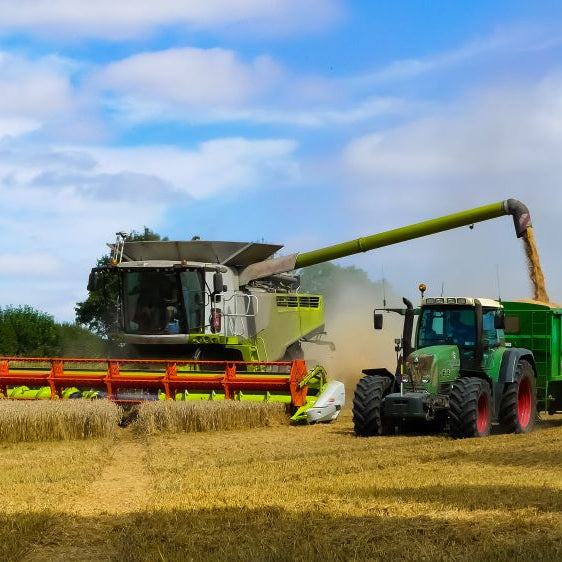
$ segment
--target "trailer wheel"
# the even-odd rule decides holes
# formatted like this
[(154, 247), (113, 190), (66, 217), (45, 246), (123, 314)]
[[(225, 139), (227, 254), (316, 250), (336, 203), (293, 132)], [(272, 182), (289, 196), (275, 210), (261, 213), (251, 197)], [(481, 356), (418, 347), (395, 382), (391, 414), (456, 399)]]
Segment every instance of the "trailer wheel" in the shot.
[(504, 390), (501, 402), (499, 419), (502, 430), (507, 433), (527, 433), (533, 430), (536, 414), (536, 384), (534, 371), (530, 363), (525, 360), (520, 360), (517, 365), (514, 382), (506, 384)]
[(450, 400), (449, 422), (451, 435), (455, 438), (482, 437), (489, 435), (491, 428), (491, 416), (492, 412), (491, 401), (491, 394), (489, 385), (485, 380), (475, 377), (462, 377), (456, 380), (451, 391)]
[(357, 436), (375, 436), (390, 433), (392, 429), (392, 424), (390, 420), (384, 418), (382, 411), (382, 399), (387, 394), (393, 384), (390, 378), (382, 376), (365, 376), (358, 383), (355, 391), (353, 403), (353, 415), (354, 431)]

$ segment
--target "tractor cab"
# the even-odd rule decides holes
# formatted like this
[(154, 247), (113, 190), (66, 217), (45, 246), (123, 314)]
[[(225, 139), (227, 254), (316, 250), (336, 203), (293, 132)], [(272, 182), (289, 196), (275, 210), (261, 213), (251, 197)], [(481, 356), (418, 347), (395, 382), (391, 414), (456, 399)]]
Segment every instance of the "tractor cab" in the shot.
[[(451, 357), (451, 361), (462, 371), (485, 372), (495, 349), (505, 345), (503, 326), (503, 311), (499, 302), (491, 299), (479, 299), (464, 297), (423, 298), (419, 314), (413, 356), (405, 358), (407, 366), (417, 358), (430, 354), (440, 356), (445, 355)], [(447, 375), (447, 368), (440, 370), (441, 375)]]

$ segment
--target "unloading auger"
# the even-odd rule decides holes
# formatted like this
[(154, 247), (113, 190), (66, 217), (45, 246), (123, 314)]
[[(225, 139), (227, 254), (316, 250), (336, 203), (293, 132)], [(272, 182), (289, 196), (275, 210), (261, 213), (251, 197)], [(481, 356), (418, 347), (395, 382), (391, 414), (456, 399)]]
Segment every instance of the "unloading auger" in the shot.
[(0, 358), (0, 393), (7, 399), (103, 398), (127, 403), (161, 399), (188, 400), (220, 400), (225, 399), (282, 402), (290, 407), (293, 421), (332, 421), (339, 415), (345, 399), (344, 384), (329, 380), (322, 366), (306, 367), (301, 342), (323, 343), (324, 323), (322, 295), (298, 293), (299, 278), (292, 273), (301, 268), (448, 230), (508, 215), (512, 215), (517, 236), (521, 238), (530, 224), (528, 208), (515, 199), (499, 202), (308, 252), (272, 258), (283, 246), (259, 243), (222, 242), (206, 240), (129, 242), (123, 233), (118, 233), (109, 265), (92, 269), (88, 285), (90, 292), (108, 286), (109, 276), (117, 276), (119, 289), (119, 325), (126, 352), (126, 358), (99, 359), (39, 358)]

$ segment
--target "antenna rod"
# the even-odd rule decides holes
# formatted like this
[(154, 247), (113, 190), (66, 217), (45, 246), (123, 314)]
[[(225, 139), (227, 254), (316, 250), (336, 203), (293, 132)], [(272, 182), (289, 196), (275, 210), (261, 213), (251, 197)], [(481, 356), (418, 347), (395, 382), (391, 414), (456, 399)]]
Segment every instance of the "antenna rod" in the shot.
[(383, 308), (386, 308), (386, 298), (385, 285), (384, 266), (381, 266), (382, 280), (383, 300)]

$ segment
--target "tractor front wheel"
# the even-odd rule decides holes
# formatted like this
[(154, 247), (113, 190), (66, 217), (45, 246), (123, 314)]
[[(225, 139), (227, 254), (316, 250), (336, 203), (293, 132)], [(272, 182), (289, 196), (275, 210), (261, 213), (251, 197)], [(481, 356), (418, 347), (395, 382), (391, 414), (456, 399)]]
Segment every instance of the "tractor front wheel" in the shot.
[(475, 377), (461, 377), (455, 382), (451, 391), (450, 400), (449, 422), (451, 435), (456, 438), (481, 437), (489, 435), (491, 428), (492, 407), (490, 386), (485, 380)]
[(500, 407), (500, 413), (499, 417), (502, 430), (507, 433), (527, 433), (533, 430), (536, 414), (536, 385), (534, 372), (530, 363), (525, 360), (520, 360), (517, 365), (514, 382), (505, 385)]
[(384, 418), (382, 410), (382, 400), (392, 386), (392, 379), (382, 376), (365, 376), (358, 383), (355, 392), (353, 403), (353, 415), (354, 431), (357, 436), (373, 436), (382, 435), (391, 432), (392, 427), (390, 420)]

